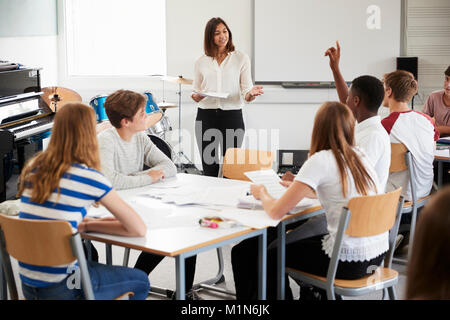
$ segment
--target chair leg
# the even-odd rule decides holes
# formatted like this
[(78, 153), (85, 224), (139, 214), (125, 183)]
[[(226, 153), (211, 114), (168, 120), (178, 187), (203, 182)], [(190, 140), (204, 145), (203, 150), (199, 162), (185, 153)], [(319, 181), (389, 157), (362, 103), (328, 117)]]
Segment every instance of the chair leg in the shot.
[(123, 265), (123, 266), (127, 267), (129, 262), (130, 250), (130, 248), (125, 248), (124, 252)]
[(327, 292), (327, 296), (328, 300), (336, 300), (335, 293), (333, 288), (327, 288), (326, 291)]
[(394, 286), (392, 286), (387, 289), (389, 293), (389, 296), (390, 300), (397, 300), (397, 298)]
[(413, 242), (416, 224), (417, 218), (417, 208), (414, 208), (412, 214), (411, 224), (410, 228), (410, 232), (408, 248), (408, 261), (410, 261), (411, 254), (413, 249)]

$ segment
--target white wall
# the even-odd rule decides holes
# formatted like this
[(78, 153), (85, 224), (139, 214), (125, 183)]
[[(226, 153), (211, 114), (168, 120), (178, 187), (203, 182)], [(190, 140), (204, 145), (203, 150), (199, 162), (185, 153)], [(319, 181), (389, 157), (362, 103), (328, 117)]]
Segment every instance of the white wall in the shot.
[[(187, 78), (192, 78), (194, 61), (203, 51), (203, 34), (206, 23), (209, 18), (217, 16), (224, 18), (233, 33), (233, 39), (237, 49), (246, 52), (251, 58), (253, 47), (253, 0), (167, 0), (167, 40), (168, 74), (175, 76), (181, 74)], [(264, 134), (264, 130), (272, 129), (279, 130), (279, 145), (274, 149), (308, 149), (314, 116), (317, 109), (323, 101), (337, 99), (335, 90), (313, 89), (285, 89), (275, 86), (266, 86), (264, 95), (244, 108), (247, 131), (256, 130)], [(43, 87), (53, 85), (58, 81), (59, 86), (66, 86), (57, 75), (64, 65), (57, 65), (57, 37), (30, 37), (26, 38), (0, 38), (0, 59), (17, 61), (42, 68)], [(68, 86), (81, 94), (87, 104), (92, 96), (102, 93), (109, 93), (120, 88), (127, 88), (137, 91), (152, 90), (157, 101), (162, 99), (162, 82), (151, 78), (129, 79), (110, 79), (95, 79), (89, 83), (81, 81)], [(183, 145), (186, 154), (199, 163), (198, 155), (194, 140), (194, 124), (197, 106), (189, 99), (191, 86), (182, 86), (182, 128), (188, 130)], [(178, 102), (176, 93), (178, 86), (168, 83), (165, 86), (166, 101)], [(174, 128), (178, 128), (178, 109), (171, 109), (166, 112)], [(178, 138), (178, 131), (168, 141), (175, 145)]]
[(42, 68), (41, 73), (41, 83), (42, 87), (57, 85), (58, 81), (57, 70), (57, 35), (53, 36), (41, 36), (19, 37), (0, 37), (0, 60), (4, 60), (23, 64), (27, 66)]

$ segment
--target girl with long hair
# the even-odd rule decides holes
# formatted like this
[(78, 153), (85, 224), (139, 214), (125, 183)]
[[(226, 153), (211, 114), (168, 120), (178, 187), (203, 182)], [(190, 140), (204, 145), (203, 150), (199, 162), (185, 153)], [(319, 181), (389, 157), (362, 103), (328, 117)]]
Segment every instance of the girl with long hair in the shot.
[[(325, 102), (317, 112), (313, 129), (309, 158), (303, 165), (293, 182), (282, 182), (288, 188), (281, 198), (275, 199), (270, 196), (263, 185), (251, 185), (251, 192), (256, 199), (261, 200), (265, 211), (274, 219), (280, 219), (305, 197), (313, 198), (317, 196), (325, 210), (328, 233), (286, 244), (286, 266), (321, 276), (326, 275), (342, 210), (349, 200), (355, 196), (376, 194), (382, 191), (375, 170), (365, 154), (355, 146), (354, 133), (355, 119), (350, 109), (344, 104), (337, 102)], [(365, 238), (344, 237), (337, 277), (343, 279), (356, 279), (365, 275), (371, 265), (380, 265), (388, 248), (388, 231), (384, 234)], [(257, 243), (249, 239), (232, 248), (232, 262), (238, 299), (253, 299), (257, 288), (256, 263)], [(276, 248), (270, 248), (268, 252), (268, 276), (267, 293), (269, 299), (276, 299), (276, 275), (277, 261)], [(289, 287), (288, 279), (286, 279), (286, 299), (292, 299), (292, 293)], [(305, 288), (301, 287), (301, 298), (305, 297)], [(294, 239), (295, 229), (290, 234)], [(324, 293), (318, 289), (317, 293)]]
[[(112, 187), (110, 182), (99, 172), (100, 164), (96, 132), (96, 121), (93, 109), (80, 103), (67, 103), (55, 115), (51, 138), (47, 149), (30, 159), (21, 173), (18, 195), (21, 197), (19, 218), (46, 220), (65, 220), (71, 224), (74, 232), (99, 232), (125, 236), (142, 237), (146, 235), (146, 227), (142, 219), (125, 201), (121, 199)], [(45, 267), (31, 265), (19, 262), (19, 268), (24, 296), (28, 299), (79, 299), (83, 297), (81, 288), (70, 289), (66, 282), (70, 272), (76, 269), (76, 265)], [(145, 299), (149, 289), (148, 275), (139, 270), (129, 268), (103, 265), (95, 262), (88, 261), (89, 272), (93, 286), (94, 294), (97, 299), (111, 299), (129, 291), (134, 291), (134, 299)], [(107, 208), (114, 216), (102, 219), (94, 219), (86, 218), (87, 209), (96, 201)]]

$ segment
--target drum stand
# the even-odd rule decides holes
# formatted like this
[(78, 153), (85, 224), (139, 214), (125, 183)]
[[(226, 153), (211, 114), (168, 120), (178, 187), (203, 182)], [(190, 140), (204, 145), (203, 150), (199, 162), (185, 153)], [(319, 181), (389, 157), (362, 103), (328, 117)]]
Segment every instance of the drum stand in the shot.
[[(196, 168), (193, 162), (186, 156), (182, 150), (182, 136), (181, 115), (181, 93), (182, 95), (181, 87), (181, 83), (179, 83), (179, 91), (175, 94), (178, 94), (179, 98), (179, 105), (178, 103), (179, 109), (179, 127), (178, 125), (179, 131), (179, 137), (178, 141), (179, 145), (179, 150), (178, 152), (174, 154), (175, 159), (175, 163), (178, 169), (178, 171), (183, 171), (185, 167), (186, 164), (189, 164), (190, 167), (192, 167)], [(183, 162), (185, 159), (187, 163)]]

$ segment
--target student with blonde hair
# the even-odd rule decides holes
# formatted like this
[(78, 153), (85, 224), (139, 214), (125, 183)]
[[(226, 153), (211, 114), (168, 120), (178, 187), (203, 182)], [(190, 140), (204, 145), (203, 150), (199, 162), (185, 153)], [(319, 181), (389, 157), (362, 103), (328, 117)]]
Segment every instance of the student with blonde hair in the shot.
[[(251, 192), (256, 199), (261, 200), (265, 211), (272, 219), (281, 219), (304, 198), (317, 196), (325, 210), (327, 226), (327, 233), (286, 244), (286, 266), (322, 276), (326, 275), (342, 209), (352, 197), (363, 195), (371, 195), (383, 192), (374, 168), (366, 154), (355, 145), (354, 131), (355, 119), (350, 109), (340, 102), (326, 102), (320, 107), (315, 118), (309, 156), (292, 183), (284, 183), (289, 186), (281, 198), (275, 199), (270, 196), (263, 185), (251, 185)], [(343, 279), (355, 279), (365, 276), (372, 265), (380, 265), (388, 248), (388, 232), (377, 236), (357, 238), (344, 236), (343, 245), (340, 257), (340, 263), (337, 270), (337, 277)], [(232, 248), (232, 264), (238, 299), (256, 299), (257, 277), (255, 272), (257, 265), (257, 242), (249, 238)], [(267, 272), (268, 276), (267, 293), (269, 299), (275, 299), (277, 258), (276, 249), (268, 249)], [(288, 279), (286, 279), (286, 299), (292, 299), (292, 293), (289, 287)], [(301, 286), (300, 298), (304, 300), (308, 288)], [(315, 292), (325, 295), (319, 288)], [(296, 233), (295, 229), (290, 233)]]
[[(147, 229), (141, 217), (118, 195), (109, 182), (100, 171), (100, 163), (96, 131), (96, 120), (93, 108), (79, 103), (67, 103), (55, 116), (51, 139), (46, 150), (38, 154), (29, 161), (21, 173), (19, 190), (20, 202), (19, 218), (45, 220), (64, 220), (70, 223), (74, 232), (98, 232), (124, 236), (139, 237), (145, 236)], [(19, 270), (25, 299), (83, 299), (82, 289), (70, 289), (67, 284), (67, 277), (78, 267), (74, 265), (45, 267), (26, 264), (19, 261)], [(146, 299), (149, 289), (149, 282), (146, 274), (140, 270), (116, 266), (107, 266), (88, 260), (88, 267), (96, 299), (112, 299), (128, 291), (134, 291), (133, 299)], [(100, 219), (86, 218), (87, 209), (96, 201), (107, 208), (115, 217)]]

